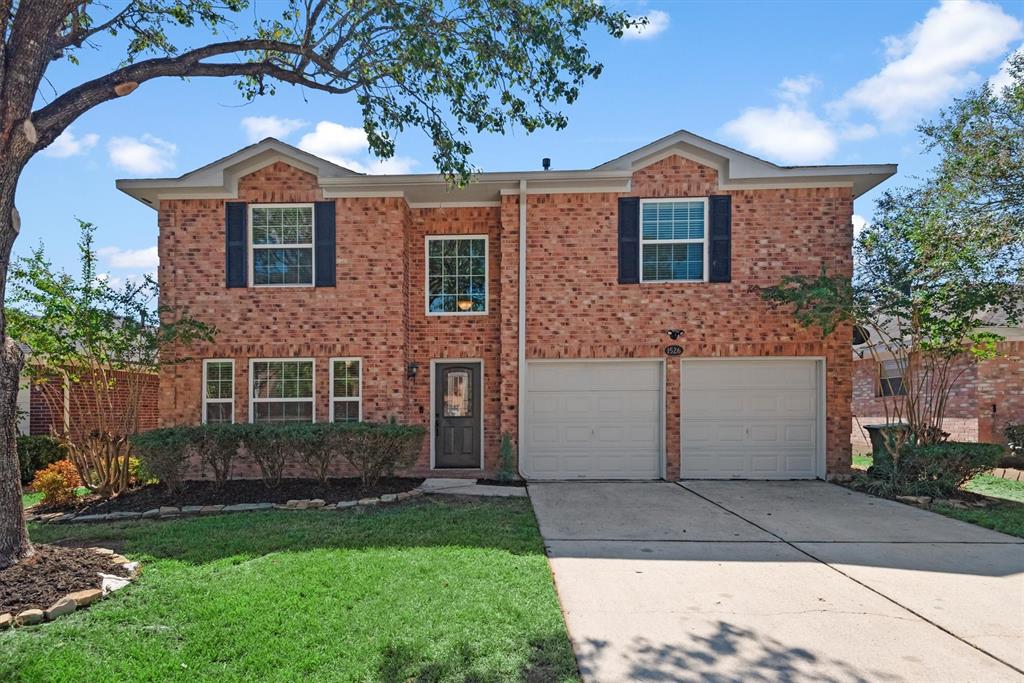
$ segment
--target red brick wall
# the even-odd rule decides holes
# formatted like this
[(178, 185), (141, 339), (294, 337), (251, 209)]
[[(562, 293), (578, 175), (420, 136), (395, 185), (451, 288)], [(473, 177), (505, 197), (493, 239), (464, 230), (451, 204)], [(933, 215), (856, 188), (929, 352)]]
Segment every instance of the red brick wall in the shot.
[(1002, 342), (997, 346), (1000, 356), (992, 360), (981, 362), (978, 371), (978, 435), (980, 441), (1006, 443), (1006, 439), (1003, 430), (1010, 424), (1024, 424), (1024, 341)]
[[(411, 209), (399, 198), (337, 199), (338, 281), (337, 288), (224, 288), (224, 200), (162, 201), (159, 213), (160, 280), (165, 304), (186, 306), (192, 314), (219, 326), (217, 341), (188, 350), (197, 361), (166, 370), (161, 383), (160, 403), (162, 424), (195, 423), (201, 420), (201, 358), (235, 358), (235, 419), (248, 420), (248, 363), (251, 358), (311, 357), (316, 360), (316, 414), (319, 421), (328, 417), (328, 358), (353, 355), (364, 359), (363, 412), (365, 420), (397, 419), (428, 425), (431, 359), (481, 358), (484, 363), (486, 470), (496, 467), (501, 432), (517, 437), (518, 196), (505, 196), (499, 207)], [(617, 194), (529, 195), (527, 358), (663, 357), (664, 328), (683, 327), (687, 356), (821, 356), (827, 362), (827, 445), (829, 474), (841, 474), (849, 469), (850, 380), (849, 329), (843, 328), (826, 342), (797, 325), (787, 313), (770, 310), (750, 286), (774, 284), (786, 273), (816, 274), (824, 263), (835, 273), (851, 271), (852, 202), (849, 188), (733, 191), (733, 283), (617, 285)], [(424, 236), (428, 234), (487, 234), (489, 239), (489, 315), (466, 317), (430, 317), (424, 313)], [(632, 194), (643, 196), (704, 196), (718, 192), (715, 170), (672, 156), (635, 174)], [(240, 180), (240, 202), (305, 202), (323, 199), (313, 176), (277, 162)], [(679, 360), (669, 358), (666, 396), (669, 478), (679, 475)], [(428, 472), (429, 443), (413, 472)], [(416, 380), (405, 379), (409, 361), (421, 366)]]
[[(847, 473), (850, 462), (849, 426), (851, 385), (850, 330), (844, 326), (824, 343), (816, 333), (801, 328), (788, 313), (770, 310), (751, 285), (775, 285), (784, 274), (817, 274), (824, 263), (832, 273), (852, 273), (852, 198), (847, 188), (732, 191), (732, 282), (725, 284), (679, 283), (617, 284), (617, 194), (530, 195), (528, 209), (527, 358), (664, 358), (665, 328), (683, 328), (686, 357), (820, 356), (826, 358), (827, 468), (830, 475)], [(631, 194), (642, 197), (699, 197), (719, 193), (716, 171), (674, 155), (634, 174)], [(680, 451), (680, 359), (667, 358), (666, 451), (669, 479), (679, 477)]]
[[(30, 435), (49, 435), (53, 427), (62, 432), (64, 428), (64, 413), (67, 409), (70, 430), (80, 433), (91, 431), (102, 424), (96, 416), (101, 411), (108, 411), (108, 406), (97, 407), (94, 394), (80, 384), (72, 384), (66, 397), (59, 381), (53, 380), (45, 388), (34, 384), (31, 389)], [(155, 428), (158, 424), (159, 377), (155, 375), (146, 375), (136, 380), (142, 382), (138, 420), (135, 431), (143, 431)], [(113, 389), (110, 394), (115, 414), (126, 409), (130, 391), (123, 373), (115, 373)]]
[[(999, 357), (973, 364), (965, 359), (953, 367), (961, 373), (950, 394), (943, 422), (943, 430), (949, 433), (951, 440), (962, 441), (1005, 442), (1003, 431), (1008, 424), (1024, 423), (1024, 342), (1001, 342), (997, 346)], [(885, 421), (883, 399), (875, 396), (878, 366), (872, 358), (865, 358), (854, 361), (854, 390), (851, 441), (856, 452), (868, 452), (870, 448), (862, 425)]]

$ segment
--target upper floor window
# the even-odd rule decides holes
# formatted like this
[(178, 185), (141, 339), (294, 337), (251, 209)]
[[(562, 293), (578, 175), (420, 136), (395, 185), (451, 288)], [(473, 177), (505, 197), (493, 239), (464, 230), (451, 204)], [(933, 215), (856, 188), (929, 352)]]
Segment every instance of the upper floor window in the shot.
[(312, 286), (314, 282), (314, 222), (312, 205), (255, 205), (250, 207), (251, 253), (251, 270), (250, 279), (253, 286)]
[(458, 315), (487, 314), (487, 236), (475, 235), (471, 236), (427, 237), (426, 276), (427, 280), (426, 307), (428, 315)]
[(203, 423), (213, 424), (233, 422), (233, 409), (234, 405), (233, 388), (233, 378), (234, 362), (229, 359), (212, 359), (203, 361)]
[(250, 361), (250, 376), (251, 394), (250, 409), (252, 422), (263, 422), (314, 421), (314, 361), (310, 359), (269, 359)]
[(641, 239), (640, 260), (641, 281), (707, 281), (707, 246), (706, 231), (708, 211), (708, 203), (705, 198), (697, 199), (641, 199), (640, 233)]
[(879, 396), (899, 396), (906, 395), (906, 391), (903, 378), (904, 372), (904, 366), (902, 362), (896, 359), (881, 361), (879, 365)]

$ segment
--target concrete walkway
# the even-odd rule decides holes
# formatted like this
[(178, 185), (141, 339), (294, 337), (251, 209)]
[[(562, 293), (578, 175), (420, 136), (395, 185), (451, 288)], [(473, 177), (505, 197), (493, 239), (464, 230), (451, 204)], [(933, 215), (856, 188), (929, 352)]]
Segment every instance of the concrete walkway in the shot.
[(418, 489), (425, 494), (462, 495), (493, 497), (527, 497), (527, 489), (520, 486), (479, 485), (475, 479), (441, 478), (426, 478)]
[(532, 483), (529, 488), (582, 674), (587, 681), (673, 680), (732, 681), (1024, 681), (1024, 541), (893, 502), (873, 498), (822, 482), (704, 482), (684, 483)]

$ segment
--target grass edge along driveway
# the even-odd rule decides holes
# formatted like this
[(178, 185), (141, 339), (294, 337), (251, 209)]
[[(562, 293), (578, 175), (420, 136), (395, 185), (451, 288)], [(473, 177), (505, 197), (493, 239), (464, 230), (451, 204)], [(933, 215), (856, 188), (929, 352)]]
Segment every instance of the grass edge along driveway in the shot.
[(41, 627), (0, 632), (0, 680), (51, 681), (175, 680), (488, 681), (577, 681), (575, 663), (531, 505), (523, 499), (474, 501), (432, 497), (409, 503), (370, 510), (248, 513), (162, 522), (37, 526), (30, 530), (34, 541), (112, 546), (144, 564), (140, 580), (108, 601)]

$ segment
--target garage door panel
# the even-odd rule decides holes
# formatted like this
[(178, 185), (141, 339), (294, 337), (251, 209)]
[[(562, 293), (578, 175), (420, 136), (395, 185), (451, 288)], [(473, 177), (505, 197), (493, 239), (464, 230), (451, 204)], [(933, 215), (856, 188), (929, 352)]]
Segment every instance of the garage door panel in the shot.
[(681, 476), (685, 478), (813, 478), (816, 474), (818, 421), (817, 363), (813, 360), (723, 360), (683, 362), (681, 372)]
[(661, 363), (646, 361), (614, 361), (590, 363), (568, 362), (535, 362), (528, 366), (524, 471), (536, 478), (655, 478), (660, 477), (662, 393)]

